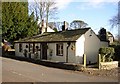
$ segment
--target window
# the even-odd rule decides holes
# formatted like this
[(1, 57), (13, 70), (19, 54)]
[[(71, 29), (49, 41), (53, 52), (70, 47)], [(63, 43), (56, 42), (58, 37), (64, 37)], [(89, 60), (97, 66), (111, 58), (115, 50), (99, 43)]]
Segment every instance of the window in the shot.
[(63, 56), (63, 44), (56, 44), (56, 54), (59, 56)]
[(39, 49), (39, 46), (36, 46), (36, 49)]
[(22, 44), (19, 44), (19, 52), (22, 52)]
[(28, 48), (28, 45), (26, 45), (26, 48)]

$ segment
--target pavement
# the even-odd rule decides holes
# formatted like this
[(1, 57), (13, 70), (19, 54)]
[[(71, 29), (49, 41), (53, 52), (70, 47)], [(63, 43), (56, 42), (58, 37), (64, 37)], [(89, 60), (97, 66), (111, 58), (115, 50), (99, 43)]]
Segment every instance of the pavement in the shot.
[(42, 66), (43, 65), (38, 65), (36, 64), (23, 61), (20, 61), (8, 58), (0, 57), (1, 62), (2, 61), (0, 66), (2, 67), (0, 74), (1, 75), (2, 75), (1, 81), (4, 82), (118, 82), (118, 80), (116, 79), (102, 77), (94, 76), (85, 75), (84, 73), (80, 73), (70, 70), (59, 69), (50, 67)]

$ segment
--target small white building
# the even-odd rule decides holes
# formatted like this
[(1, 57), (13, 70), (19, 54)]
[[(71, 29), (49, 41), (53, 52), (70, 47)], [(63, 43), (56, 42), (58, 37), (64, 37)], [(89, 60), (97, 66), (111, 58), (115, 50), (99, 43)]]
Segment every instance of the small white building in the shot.
[(97, 62), (98, 52), (99, 54), (99, 48), (104, 46), (108, 46), (108, 43), (104, 42), (101, 42), (97, 35), (94, 32), (91, 28), (84, 28), (84, 29), (66, 30), (58, 32), (47, 32), (30, 38), (20, 39), (22, 40), (15, 41), (15, 55), (18, 56), (23, 56), (30, 58), (34, 58), (42, 60), (49, 60), (62, 62), (77, 63), (83, 63), (83, 54), (86, 54), (87, 58), (87, 64), (89, 63), (93, 63)]
[(110, 44), (114, 42), (114, 37), (112, 33), (108, 32), (107, 33), (107, 39), (108, 39)]

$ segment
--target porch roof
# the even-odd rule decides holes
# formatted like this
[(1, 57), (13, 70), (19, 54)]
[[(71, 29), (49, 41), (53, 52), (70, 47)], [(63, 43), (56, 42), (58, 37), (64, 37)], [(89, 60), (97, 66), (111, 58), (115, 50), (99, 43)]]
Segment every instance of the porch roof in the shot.
[(17, 41), (14, 42), (63, 42), (67, 41), (65, 42), (70, 41), (75, 41), (82, 35), (86, 33), (86, 31), (87, 31), (91, 28), (85, 28), (83, 29), (78, 29), (72, 30), (68, 30), (56, 32), (48, 32), (41, 34), (31, 37), (22, 39), (20, 39)]

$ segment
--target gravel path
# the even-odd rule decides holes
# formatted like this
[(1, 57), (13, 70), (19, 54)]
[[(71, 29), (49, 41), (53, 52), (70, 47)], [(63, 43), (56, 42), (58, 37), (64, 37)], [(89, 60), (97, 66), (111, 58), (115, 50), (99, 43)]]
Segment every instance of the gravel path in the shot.
[(100, 76), (109, 78), (118, 79), (118, 77), (120, 81), (120, 67), (118, 68), (117, 68), (109, 70), (101, 70), (94, 68), (87, 68), (84, 70), (78, 71), (92, 76)]

